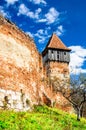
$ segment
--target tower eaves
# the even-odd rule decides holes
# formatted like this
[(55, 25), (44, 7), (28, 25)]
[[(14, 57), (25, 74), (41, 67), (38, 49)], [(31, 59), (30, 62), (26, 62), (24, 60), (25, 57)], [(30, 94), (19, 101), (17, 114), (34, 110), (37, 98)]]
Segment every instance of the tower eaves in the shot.
[(52, 34), (52, 35), (45, 49), (50, 48), (56, 49), (60, 49), (64, 50), (71, 51), (71, 49), (67, 48), (59, 38), (59, 37), (56, 36), (56, 34)]

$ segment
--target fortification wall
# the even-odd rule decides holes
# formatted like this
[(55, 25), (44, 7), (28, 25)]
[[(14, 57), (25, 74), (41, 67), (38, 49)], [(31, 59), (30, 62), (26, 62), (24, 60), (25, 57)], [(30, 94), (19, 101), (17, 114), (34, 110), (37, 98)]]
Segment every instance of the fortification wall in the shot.
[[(4, 108), (14, 109), (18, 111), (23, 110), (28, 110), (32, 108), (33, 104), (46, 104), (52, 106), (54, 102), (58, 105), (59, 102), (59, 106), (63, 106), (60, 96), (53, 92), (52, 87), (53, 86), (49, 86), (45, 73), (46, 69), (45, 70), (43, 69), (42, 58), (40, 54), (38, 52), (34, 43), (33, 39), (32, 39), (19, 29), (12, 23), (8, 22), (7, 20), (0, 16), (0, 108)], [(51, 66), (55, 67), (54, 64)], [(59, 101), (57, 100), (60, 99)]]
[[(10, 97), (7, 93), (11, 93), (10, 92), (14, 93), (15, 97), (17, 97), (17, 93), (19, 93), (21, 96), (21, 90), (23, 94), (29, 95), (28, 98), (28, 100), (34, 104), (35, 102), (36, 104), (39, 99), (39, 94), (38, 89), (41, 83), (41, 75), (39, 72), (39, 54), (37, 50), (33, 40), (28, 36), (25, 34), (20, 30), (13, 24), (8, 22), (4, 19), (1, 19), (0, 26), (0, 89), (5, 91), (1, 94), (9, 97), (9, 102), (12, 98), (12, 93)], [(0, 95), (0, 100), (2, 100), (2, 97)], [(18, 103), (21, 104), (21, 102)], [(6, 94), (5, 92), (6, 90)], [(4, 101), (4, 98), (3, 99)]]

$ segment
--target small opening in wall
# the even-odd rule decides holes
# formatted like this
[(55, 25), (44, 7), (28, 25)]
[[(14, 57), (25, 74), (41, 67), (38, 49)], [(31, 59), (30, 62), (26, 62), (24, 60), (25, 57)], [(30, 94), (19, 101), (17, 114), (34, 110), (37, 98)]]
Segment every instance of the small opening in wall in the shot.
[(66, 69), (63, 70), (64, 75), (67, 74), (68, 70)]
[(5, 96), (4, 99), (8, 104), (8, 96)]
[(57, 55), (58, 60), (59, 59), (59, 55)]
[(66, 55), (66, 52), (64, 52), (64, 55)]
[(3, 108), (6, 109), (7, 109), (8, 102), (9, 100), (8, 101), (8, 96), (5, 96), (4, 99), (3, 104)]
[(51, 53), (53, 53), (53, 50), (51, 50)]
[(59, 51), (57, 51), (57, 54), (59, 54)]

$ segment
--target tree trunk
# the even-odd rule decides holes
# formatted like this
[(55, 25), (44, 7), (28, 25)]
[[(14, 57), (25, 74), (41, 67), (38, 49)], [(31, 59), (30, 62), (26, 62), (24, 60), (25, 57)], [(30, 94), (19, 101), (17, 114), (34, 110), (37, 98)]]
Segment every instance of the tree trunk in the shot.
[(82, 105), (81, 113), (81, 117), (83, 117), (83, 107)]
[(81, 115), (81, 109), (79, 107), (77, 110), (77, 121), (80, 121)]

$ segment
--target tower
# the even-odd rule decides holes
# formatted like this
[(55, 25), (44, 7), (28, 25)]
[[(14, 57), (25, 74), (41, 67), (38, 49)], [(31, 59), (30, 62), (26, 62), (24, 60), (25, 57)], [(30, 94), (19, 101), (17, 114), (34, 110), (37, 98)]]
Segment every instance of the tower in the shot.
[(71, 50), (65, 46), (62, 42), (56, 35), (57, 34), (53, 34), (50, 39), (43, 52), (42, 53), (44, 67), (46, 68), (46, 73), (47, 77), (51, 80), (55, 78), (59, 79), (59, 82), (67, 82), (69, 79), (69, 68), (70, 56), (70, 52)]

